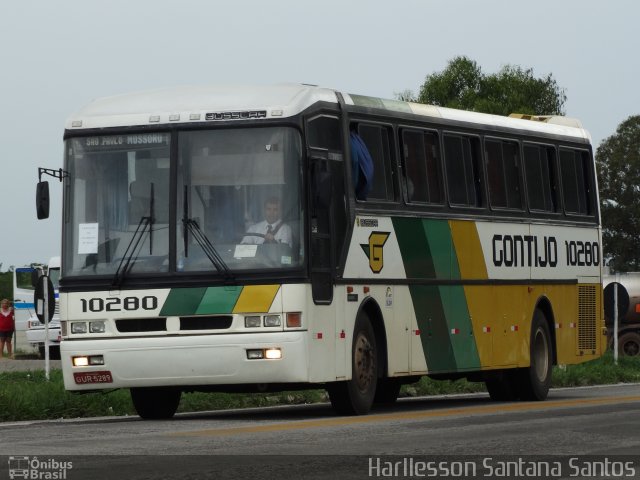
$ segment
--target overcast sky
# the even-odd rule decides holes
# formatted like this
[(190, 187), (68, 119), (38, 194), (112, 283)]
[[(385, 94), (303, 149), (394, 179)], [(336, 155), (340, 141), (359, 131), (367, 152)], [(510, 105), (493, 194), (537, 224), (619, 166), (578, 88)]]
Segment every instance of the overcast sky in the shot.
[(37, 167), (58, 168), (62, 167), (62, 136), (66, 117), (96, 97), (166, 86), (218, 83), (269, 84), (284, 82), (311, 83), (347, 92), (389, 98), (406, 88), (417, 92), (426, 75), (442, 70), (453, 57), (463, 54), (478, 62), (485, 73), (495, 72), (507, 63), (533, 69), (536, 78), (551, 73), (567, 95), (566, 114), (580, 119), (592, 135), (595, 146), (612, 134), (623, 120), (640, 112), (640, 60), (637, 52), (640, 4), (637, 0), (436, 0), (323, 0), (319, 2), (284, 0), (111, 0), (107, 2), (84, 0), (23, 0), (5, 3), (0, 14), (0, 206), (4, 219), (0, 241), (2, 271), (36, 261), (43, 262), (60, 251), (61, 184), (51, 182), (52, 218), (37, 222), (34, 203)]

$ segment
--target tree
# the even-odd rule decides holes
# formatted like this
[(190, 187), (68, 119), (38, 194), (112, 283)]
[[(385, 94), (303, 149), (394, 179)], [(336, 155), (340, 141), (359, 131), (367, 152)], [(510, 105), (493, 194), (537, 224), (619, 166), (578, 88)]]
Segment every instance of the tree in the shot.
[(640, 271), (640, 203), (638, 199), (640, 195), (640, 115), (629, 117), (618, 126), (616, 133), (603, 141), (596, 152), (596, 162), (598, 170), (603, 232), (603, 247), (604, 257), (610, 259), (609, 265), (613, 271)]
[(542, 78), (534, 77), (532, 68), (524, 69), (518, 66), (506, 65), (497, 74), (485, 75), (475, 61), (463, 56), (459, 56), (450, 61), (448, 65), (442, 72), (428, 75), (420, 89), (418, 100), (421, 103), (501, 115), (508, 115), (512, 113), (519, 113), (541, 115), (564, 115), (563, 109), (566, 99), (564, 89), (560, 88), (551, 73)]

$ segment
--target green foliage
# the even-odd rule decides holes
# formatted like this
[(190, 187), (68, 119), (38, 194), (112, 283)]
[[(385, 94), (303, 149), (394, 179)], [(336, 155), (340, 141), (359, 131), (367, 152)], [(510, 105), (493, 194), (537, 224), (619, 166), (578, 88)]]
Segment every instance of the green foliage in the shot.
[(566, 100), (565, 94), (551, 74), (541, 78), (534, 77), (532, 69), (524, 69), (518, 66), (506, 65), (497, 74), (485, 75), (477, 63), (464, 56), (453, 58), (442, 72), (428, 75), (420, 90), (418, 101), (422, 103), (500, 115), (515, 113), (542, 115), (564, 115), (563, 107)]
[[(61, 370), (52, 370), (50, 382), (45, 381), (44, 371), (0, 373), (0, 421), (9, 421), (87, 417), (136, 415), (128, 390), (123, 389), (101, 393), (73, 394), (64, 390)], [(328, 398), (324, 390), (303, 391), (260, 394), (189, 393), (183, 394), (178, 412), (187, 412), (314, 403), (327, 402)], [(552, 383), (554, 387), (564, 387), (640, 381), (640, 357), (621, 357), (618, 366), (614, 364), (610, 351), (598, 360), (562, 368), (554, 368)], [(414, 384), (403, 386), (400, 396), (409, 397), (444, 394), (469, 393), (484, 391), (484, 384), (469, 382), (465, 380), (443, 381), (423, 377), (420, 381)]]
[(603, 226), (603, 249), (605, 258), (610, 258), (610, 266), (615, 271), (640, 271), (640, 203), (638, 197), (640, 190), (640, 116), (631, 116), (620, 124), (614, 134), (603, 141), (596, 152), (596, 161), (598, 169), (601, 206), (601, 214)]

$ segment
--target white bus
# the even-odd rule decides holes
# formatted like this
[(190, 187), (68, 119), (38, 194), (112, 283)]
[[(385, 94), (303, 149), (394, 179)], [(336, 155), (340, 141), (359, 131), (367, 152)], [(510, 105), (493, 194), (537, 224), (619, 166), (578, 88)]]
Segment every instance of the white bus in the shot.
[(69, 118), (65, 132), (63, 241), (60, 304), (63, 340), (61, 350), (65, 387), (74, 392), (128, 387), (141, 418), (169, 418), (176, 412), (182, 391), (260, 391), (326, 387), (335, 410), (344, 414), (366, 414), (374, 403), (395, 401), (401, 385), (426, 376), (483, 381), (494, 399), (544, 399), (548, 394), (552, 365), (578, 363), (599, 357), (604, 348), (601, 276), (602, 257), (596, 177), (589, 135), (576, 120), (560, 117), (509, 118), (354, 95), (308, 85), (283, 85), (266, 87), (202, 87), (166, 89), (98, 99)]

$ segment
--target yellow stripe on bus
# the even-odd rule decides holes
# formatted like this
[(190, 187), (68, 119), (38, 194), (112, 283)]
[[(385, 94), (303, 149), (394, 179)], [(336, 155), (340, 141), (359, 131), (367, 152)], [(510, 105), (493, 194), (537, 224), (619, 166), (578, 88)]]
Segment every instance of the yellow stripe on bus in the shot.
[(455, 221), (451, 220), (449, 223), (458, 261), (461, 279), (479, 279), (483, 280), (488, 278), (487, 270), (481, 245), (475, 222), (469, 221)]
[(268, 312), (280, 287), (279, 285), (258, 285), (256, 286), (245, 286), (240, 295), (233, 310), (233, 313), (255, 313)]

